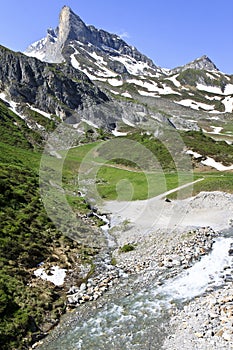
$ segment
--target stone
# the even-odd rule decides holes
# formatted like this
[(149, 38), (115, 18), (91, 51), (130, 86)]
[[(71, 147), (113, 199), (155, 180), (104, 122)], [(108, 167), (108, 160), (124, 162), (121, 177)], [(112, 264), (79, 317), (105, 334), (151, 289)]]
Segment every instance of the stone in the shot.
[(79, 288), (81, 292), (82, 292), (86, 290), (86, 284), (84, 283), (82, 283)]
[(197, 338), (203, 338), (204, 336), (204, 334), (200, 332), (196, 332), (195, 335)]
[(228, 341), (232, 340), (232, 334), (230, 334), (230, 333), (225, 331), (224, 333), (223, 331), (222, 338), (227, 341)]

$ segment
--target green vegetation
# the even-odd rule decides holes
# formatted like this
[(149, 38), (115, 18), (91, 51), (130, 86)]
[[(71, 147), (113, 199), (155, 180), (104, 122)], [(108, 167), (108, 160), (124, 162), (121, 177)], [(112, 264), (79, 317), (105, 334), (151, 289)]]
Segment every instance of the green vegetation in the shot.
[[(2, 350), (15, 349), (25, 349), (27, 344), (40, 338), (45, 320), (51, 327), (58, 322), (59, 317), (65, 310), (65, 300), (64, 291), (48, 282), (43, 281), (33, 277), (33, 270), (42, 262), (49, 264), (58, 264), (64, 268), (69, 268), (72, 263), (78, 264), (82, 262), (91, 263), (95, 250), (79, 244), (64, 236), (54, 226), (48, 217), (40, 198), (38, 182), (38, 170), (40, 155), (32, 151), (18, 148), (5, 144), (0, 144), (0, 204), (1, 208), (0, 215), (0, 264), (1, 268), (0, 279), (0, 299), (1, 303), (0, 312), (1, 317), (0, 326), (0, 346)], [(88, 208), (81, 198), (67, 198), (75, 210), (87, 212)], [(76, 259), (78, 254), (81, 259)]]
[(33, 120), (33, 123), (37, 123), (43, 127), (46, 131), (53, 131), (55, 128), (57, 124), (56, 123), (56, 119), (59, 119), (55, 116), (51, 117), (51, 119), (48, 118), (42, 115), (36, 111), (27, 108), (24, 110), (24, 114), (30, 117), (30, 120)]
[(121, 246), (119, 250), (122, 254), (123, 253), (129, 252), (135, 250), (135, 245), (131, 244), (127, 244), (123, 245), (122, 248)]
[[(195, 172), (195, 178), (203, 178), (203, 181), (198, 182), (193, 185), (193, 195), (197, 195), (199, 193), (203, 191), (221, 191), (231, 193), (233, 193), (233, 173), (229, 172), (220, 172), (214, 171), (212, 172)], [(186, 198), (191, 194), (189, 193), (188, 193), (186, 189), (184, 189), (179, 191), (179, 196), (180, 200), (182, 198)], [(168, 198), (172, 199), (176, 199), (178, 194), (177, 192), (175, 192), (167, 196)]]
[[(83, 159), (85, 155), (94, 152), (92, 160), (96, 163), (98, 170), (96, 178), (96, 185), (98, 192), (103, 199), (108, 200), (140, 200), (152, 197), (202, 177), (205, 176), (205, 180), (194, 185), (194, 189), (195, 193), (202, 190), (221, 190), (233, 192), (233, 183), (231, 180), (231, 173), (222, 174), (215, 171), (209, 174), (215, 174), (214, 178), (209, 177), (206, 172), (200, 173), (194, 171), (193, 175), (189, 172), (175, 171), (175, 165), (169, 152), (162, 142), (149, 135), (141, 134), (134, 132), (128, 135), (127, 140), (135, 141), (135, 147), (139, 144), (145, 147), (158, 159), (158, 163), (162, 165), (162, 169), (158, 169), (152, 157), (142, 159), (145, 165), (146, 171), (138, 166), (141, 154), (130, 148), (133, 160), (125, 158), (122, 150), (122, 157), (114, 158), (110, 161), (106, 161), (114, 151), (109, 143), (103, 144), (98, 142), (93, 144), (84, 145), (70, 150), (66, 159), (64, 173), (66, 176), (66, 181), (74, 184), (77, 180), (80, 163), (87, 161)], [(232, 146), (223, 141), (218, 142), (207, 136), (203, 132), (191, 131), (187, 132), (180, 132), (183, 141), (187, 148), (206, 156), (212, 157), (217, 161), (221, 162), (226, 165), (233, 164), (233, 151)], [(190, 188), (179, 191), (179, 197), (190, 195)], [(168, 197), (176, 198), (176, 193)], [(119, 148), (116, 153), (119, 155)]]
[(180, 132), (181, 135), (184, 142), (188, 148), (204, 156), (209, 156), (214, 158), (217, 162), (221, 162), (225, 165), (233, 164), (233, 150), (232, 146), (228, 144), (224, 141), (215, 141), (212, 137), (206, 136), (203, 132), (199, 131), (189, 131), (187, 132)]
[[(65, 310), (65, 294), (63, 289), (35, 277), (33, 272), (42, 261), (47, 266), (58, 265), (68, 270), (74, 263), (77, 267), (80, 263), (86, 263), (92, 266), (90, 273), (94, 272), (94, 266), (92, 262), (93, 256), (98, 251), (70, 239), (57, 230), (48, 217), (40, 197), (38, 172), (41, 156), (37, 150), (37, 141), (41, 140), (40, 136), (28, 128), (23, 120), (10, 111), (4, 103), (0, 102), (0, 128), (1, 132), (0, 153), (0, 263), (1, 270), (0, 275), (0, 348), (4, 350), (15, 349), (27, 349), (29, 344), (39, 340), (41, 336), (57, 323), (61, 315)], [(67, 199), (75, 212), (88, 213), (88, 206), (81, 198), (69, 195)], [(56, 159), (48, 156), (51, 162)], [(83, 281), (76, 280), (77, 284)]]
[(24, 120), (23, 120), (10, 110), (4, 102), (0, 100), (0, 120), (1, 142), (17, 147), (20, 147), (24, 149), (31, 149), (34, 147), (40, 147), (41, 143), (42, 143), (42, 139), (40, 135), (34, 131), (28, 128)]
[(105, 166), (100, 168), (97, 178), (99, 179), (97, 185), (98, 192), (104, 199), (111, 200), (117, 199), (120, 200), (141, 200), (153, 197), (186, 183), (192, 181), (191, 174), (179, 174), (179, 178), (176, 173), (162, 173), (156, 172), (147, 174), (139, 171), (129, 171), (111, 167)]
[(207, 85), (220, 87), (223, 92), (227, 83), (228, 85), (228, 80), (222, 74), (221, 77), (217, 77), (212, 79), (207, 75), (205, 71), (201, 70), (189, 68), (179, 73), (179, 75), (177, 79), (180, 83), (184, 85), (195, 86), (199, 82), (201, 82)]

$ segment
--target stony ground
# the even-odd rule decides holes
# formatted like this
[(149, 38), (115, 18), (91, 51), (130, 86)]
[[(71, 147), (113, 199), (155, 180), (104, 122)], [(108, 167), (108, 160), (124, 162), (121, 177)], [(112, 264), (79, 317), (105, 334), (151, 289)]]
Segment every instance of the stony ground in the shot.
[(233, 287), (232, 282), (228, 282), (224, 287), (219, 290), (214, 291), (194, 300), (175, 316), (171, 319), (171, 325), (172, 333), (166, 340), (163, 347), (164, 350), (177, 350), (182, 348), (184, 350), (226, 350), (233, 349)]

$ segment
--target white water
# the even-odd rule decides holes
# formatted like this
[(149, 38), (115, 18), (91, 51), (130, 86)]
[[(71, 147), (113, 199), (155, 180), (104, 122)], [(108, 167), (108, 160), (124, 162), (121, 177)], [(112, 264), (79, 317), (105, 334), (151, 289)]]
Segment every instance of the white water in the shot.
[(101, 228), (103, 232), (107, 242), (107, 246), (110, 248), (114, 247), (116, 244), (114, 239), (109, 233), (110, 224), (110, 220), (108, 219), (106, 215), (100, 215), (96, 213), (93, 213), (94, 215), (105, 222), (105, 225), (101, 226)]
[[(191, 299), (204, 293), (208, 287), (217, 287), (225, 282), (221, 276), (223, 268), (228, 266), (232, 267), (233, 263), (233, 258), (228, 255), (233, 238), (218, 238), (214, 244), (212, 252), (208, 255), (204, 257), (190, 268), (184, 271), (176, 278), (168, 279), (161, 287), (155, 287), (152, 282), (148, 289), (145, 288), (138, 292), (134, 291), (134, 285), (131, 286), (130, 293), (126, 296), (122, 297), (118, 296), (111, 296), (110, 301), (107, 299), (99, 309), (93, 309), (90, 315), (80, 320), (77, 316), (69, 326), (63, 325), (62, 329), (53, 340), (40, 349), (50, 350), (57, 349), (105, 350), (113, 349), (119, 350), (136, 349), (144, 350), (153, 349), (157, 350), (160, 349), (162, 339), (167, 328), (167, 311), (172, 308), (174, 301), (180, 303)], [(124, 289), (124, 283), (121, 288)]]
[(203, 293), (210, 284), (215, 286), (219, 286), (222, 284), (221, 271), (224, 266), (231, 266), (233, 261), (232, 257), (228, 255), (229, 248), (231, 243), (233, 242), (233, 238), (220, 238), (216, 240), (214, 245), (211, 254), (205, 256), (198, 262), (189, 269), (173, 280), (166, 283), (164, 287), (162, 287), (160, 291), (168, 295), (173, 299), (191, 299)]

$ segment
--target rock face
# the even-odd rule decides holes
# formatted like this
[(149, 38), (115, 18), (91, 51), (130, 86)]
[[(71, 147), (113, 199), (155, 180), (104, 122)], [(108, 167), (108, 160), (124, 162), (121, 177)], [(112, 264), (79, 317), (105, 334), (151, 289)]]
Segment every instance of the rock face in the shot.
[(59, 116), (62, 120), (76, 113), (74, 111), (81, 108), (81, 107), (100, 103), (108, 100), (107, 96), (102, 92), (81, 72), (66, 64), (56, 65), (46, 63), (34, 58), (30, 58), (20, 53), (13, 52), (3, 47), (0, 47), (0, 90), (5, 92), (8, 98), (19, 104), (18, 107), (22, 109), (24, 105), (28, 104), (47, 112)]

